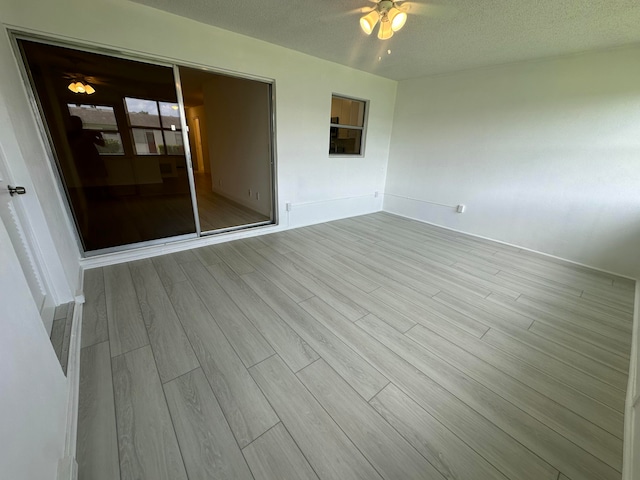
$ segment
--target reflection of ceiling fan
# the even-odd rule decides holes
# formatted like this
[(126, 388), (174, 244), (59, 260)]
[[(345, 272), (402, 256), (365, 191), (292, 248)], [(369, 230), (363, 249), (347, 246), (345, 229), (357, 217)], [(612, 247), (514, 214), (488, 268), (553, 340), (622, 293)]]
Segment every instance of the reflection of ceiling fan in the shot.
[(86, 76), (79, 74), (65, 74), (63, 79), (70, 81), (70, 82), (67, 88), (72, 92), (78, 94), (86, 94), (90, 95), (96, 92), (95, 88), (89, 83), (97, 84), (96, 79), (93, 77)]

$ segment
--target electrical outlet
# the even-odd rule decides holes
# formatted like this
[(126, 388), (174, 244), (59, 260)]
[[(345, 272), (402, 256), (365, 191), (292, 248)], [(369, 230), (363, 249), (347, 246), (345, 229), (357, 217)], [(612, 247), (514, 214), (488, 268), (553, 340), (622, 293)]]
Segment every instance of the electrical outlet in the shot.
[(260, 200), (260, 192), (256, 192), (255, 196), (256, 200)]
[(374, 196), (376, 199), (379, 195), (379, 192), (377, 191), (374, 192)]
[(286, 211), (291, 211), (292, 209), (292, 204), (290, 203), (286, 203)]
[(456, 209), (457, 213), (464, 213), (466, 206), (463, 204), (459, 204)]
[(248, 189), (248, 196), (251, 197), (252, 195), (252, 190), (250, 189)]

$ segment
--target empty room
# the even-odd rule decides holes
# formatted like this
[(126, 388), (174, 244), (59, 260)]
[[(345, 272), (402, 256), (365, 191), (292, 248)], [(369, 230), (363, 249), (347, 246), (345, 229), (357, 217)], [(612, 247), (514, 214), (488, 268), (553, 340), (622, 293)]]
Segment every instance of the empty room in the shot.
[(366, 0), (285, 2), (166, 0), (6, 0), (0, 6), (0, 448), (1, 477), (13, 480), (359, 479), (492, 480), (640, 480), (640, 319), (640, 4), (632, 1), (542, 0), (535, 2), (448, 0)]

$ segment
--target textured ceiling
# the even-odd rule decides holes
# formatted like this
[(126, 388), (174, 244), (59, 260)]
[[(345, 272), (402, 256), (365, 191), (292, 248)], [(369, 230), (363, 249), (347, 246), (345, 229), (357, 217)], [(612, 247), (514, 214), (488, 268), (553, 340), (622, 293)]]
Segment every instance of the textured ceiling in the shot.
[(369, 0), (292, 0), (267, 2), (263, 0), (134, 0), (140, 3), (182, 16), (396, 80), (432, 75), (478, 67), (604, 48), (640, 42), (640, 0), (410, 0), (404, 3), (409, 9), (409, 17), (404, 28), (387, 41), (377, 40), (375, 31), (369, 38), (361, 31), (358, 22), (359, 17), (374, 4)]

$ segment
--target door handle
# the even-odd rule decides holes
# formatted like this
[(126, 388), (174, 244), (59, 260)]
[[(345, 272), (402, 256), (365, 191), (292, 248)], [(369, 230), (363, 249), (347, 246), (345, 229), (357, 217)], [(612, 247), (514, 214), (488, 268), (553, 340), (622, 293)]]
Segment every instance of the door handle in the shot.
[(11, 196), (18, 195), (22, 195), (26, 193), (26, 189), (22, 186), (18, 186), (14, 187), (10, 185), (8, 185), (8, 190)]

